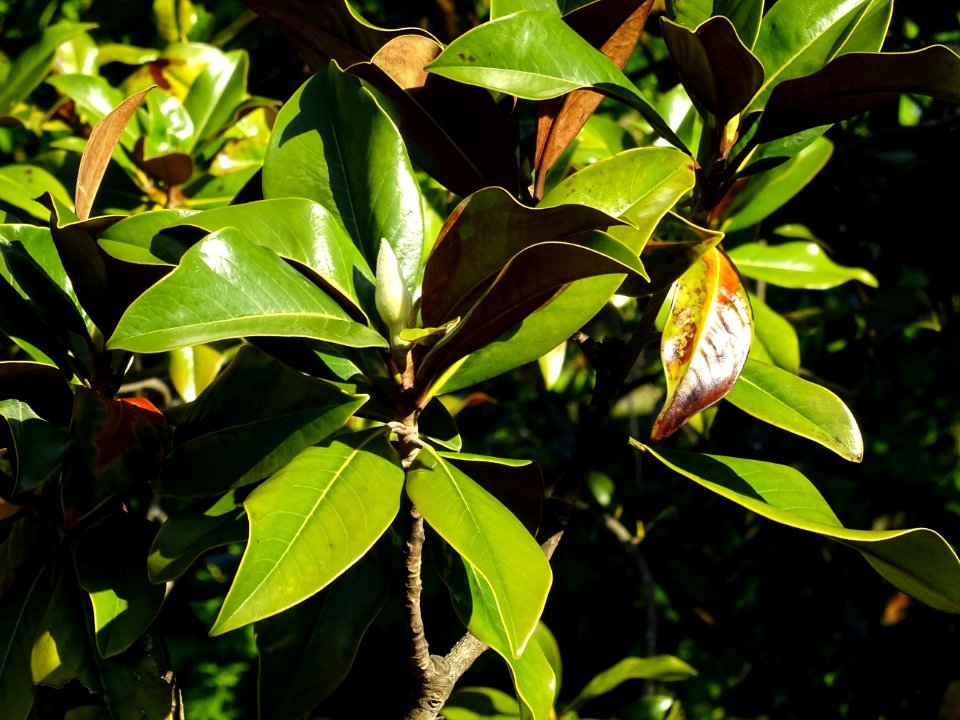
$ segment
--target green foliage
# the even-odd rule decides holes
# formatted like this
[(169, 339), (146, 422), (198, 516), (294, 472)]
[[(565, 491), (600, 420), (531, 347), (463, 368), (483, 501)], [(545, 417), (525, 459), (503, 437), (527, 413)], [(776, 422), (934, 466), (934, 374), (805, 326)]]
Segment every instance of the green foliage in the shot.
[[(459, 26), (476, 8), (449, 13), (442, 31), (377, 28), (346, 0), (246, 0), (243, 15), (212, 4), (156, 0), (150, 48), (113, 38), (82, 18), (97, 4), (55, 3), (0, 25), (21, 47), (0, 58), (0, 505), (0, 691), (8, 717), (127, 718), (232, 717), (380, 716), (575, 720), (583, 706), (611, 717), (664, 718), (777, 714), (776, 705), (738, 708), (726, 648), (679, 630), (681, 618), (714, 626), (750, 613), (768, 578), (783, 574), (808, 593), (803, 563), (771, 561), (770, 533), (797, 530), (857, 551), (886, 582), (865, 599), (853, 588), (830, 595), (860, 617), (884, 597), (889, 627), (910, 597), (942, 613), (960, 613), (960, 561), (947, 538), (922, 526), (926, 509), (901, 499), (869, 508), (849, 479), (911, 467), (913, 452), (889, 449), (904, 433), (900, 421), (860, 434), (878, 401), (903, 403), (904, 422), (924, 423), (928, 470), (946, 477), (936, 521), (955, 521), (960, 474), (948, 458), (959, 437), (952, 398), (920, 396), (919, 359), (899, 369), (916, 403), (872, 393), (842, 354), (890, 336), (907, 345), (960, 310), (955, 288), (931, 300), (923, 271), (875, 274), (871, 262), (898, 238), (866, 235), (871, 253), (851, 253), (812, 209), (793, 213), (854, 138), (867, 143), (889, 99), (914, 102), (907, 129), (921, 117), (956, 125), (960, 55), (933, 40), (881, 52), (894, 16), (891, 2), (816, 0), (670, 2), (656, 24), (649, 3), (521, 1), (491, 3), (487, 21)], [(267, 100), (250, 91), (252, 72), (269, 57), (229, 45), (257, 13), (288, 35), (312, 72)], [(687, 563), (705, 548), (716, 558), (743, 548), (745, 588), (717, 583)], [(848, 529), (814, 483), (834, 479), (843, 517), (867, 530)], [(453, 688), (486, 647), (499, 657), (477, 661), (479, 686)], [(819, 686), (840, 688), (844, 659), (833, 659)], [(750, 512), (733, 522), (712, 500), (729, 500)], [(899, 381), (878, 364), (872, 373), (887, 393)], [(773, 611), (789, 620), (802, 605), (793, 599)], [(838, 717), (870, 714), (839, 702)], [(940, 362), (953, 354), (930, 341)]]

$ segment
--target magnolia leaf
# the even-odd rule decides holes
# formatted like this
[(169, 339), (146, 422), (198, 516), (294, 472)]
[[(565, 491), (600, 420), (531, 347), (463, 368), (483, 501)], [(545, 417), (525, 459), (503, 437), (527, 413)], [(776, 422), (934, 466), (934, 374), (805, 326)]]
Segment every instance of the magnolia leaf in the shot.
[[(567, 23), (613, 62), (616, 67), (622, 69), (636, 46), (646, 23), (653, 3), (649, 0), (642, 2), (616, 0), (608, 1), (591, 6), (566, 18)], [(560, 98), (540, 102), (537, 107), (538, 115), (535, 166), (536, 181), (534, 197), (543, 197), (548, 171), (577, 136), (603, 98), (601, 94), (587, 90), (576, 90)]]
[(668, 319), (661, 339), (661, 353), (667, 384), (667, 394), (664, 406), (654, 423), (651, 435), (652, 440), (660, 440), (673, 433), (691, 417), (721, 399), (735, 384), (749, 352), (753, 323), (748, 298), (734, 266), (718, 248), (712, 248), (678, 279)]
[(58, 179), (40, 166), (28, 164), (11, 164), (0, 168), (0, 200), (29, 215), (46, 223), (51, 215), (48, 208), (37, 200), (47, 192), (68, 206), (72, 204), (69, 194)]
[[(113, 657), (128, 650), (149, 628), (159, 611), (165, 595), (165, 587), (150, 583), (144, 561), (154, 533), (153, 525), (129, 514), (117, 513), (104, 518), (89, 528), (79, 539), (75, 553), (77, 573), (80, 584), (89, 594), (93, 610), (93, 620), (97, 650), (102, 658)], [(107, 556), (111, 562), (103, 562)]]
[(591, 89), (617, 99), (637, 110), (664, 139), (686, 152), (685, 146), (636, 87), (608, 57), (593, 47), (556, 13), (531, 10), (515, 13), (480, 25), (455, 39), (427, 69), (455, 80), (534, 100), (544, 100), (583, 88)]
[(866, 111), (906, 93), (932, 97), (960, 105), (960, 56), (948, 47), (938, 45), (907, 53), (851, 53), (838, 57), (814, 74), (784, 82), (774, 89), (759, 122), (754, 139), (759, 143), (790, 135), (805, 129), (837, 122)]
[(520, 204), (501, 188), (486, 188), (463, 200), (450, 215), (439, 235), (424, 270), (422, 310), (424, 323), (436, 326), (458, 316), (464, 316), (513, 257), (523, 250), (540, 242), (569, 240), (575, 243), (577, 237), (596, 229), (603, 229), (621, 222), (604, 212), (580, 205), (567, 204), (547, 209), (531, 209)]
[(762, 84), (764, 73), (761, 63), (742, 43), (731, 21), (724, 16), (711, 17), (692, 32), (681, 25), (665, 20), (661, 24), (664, 40), (670, 53), (677, 65), (681, 81), (694, 104), (701, 113), (713, 115), (720, 127), (739, 114), (748, 104)]
[(333, 63), (301, 86), (278, 115), (264, 161), (263, 174), (264, 198), (307, 197), (335, 213), (364, 255), (370, 267), (375, 267), (381, 241), (385, 239), (393, 249), (412, 294), (419, 284), (424, 233), (421, 194), (400, 133), (367, 89)]
[(455, 689), (443, 707), (443, 717), (447, 720), (520, 720), (518, 701), (515, 697), (494, 688), (484, 687), (460, 687)]
[(59, 473), (64, 459), (70, 446), (70, 435), (66, 430), (49, 423), (35, 413), (29, 405), (17, 399), (0, 400), (0, 415), (8, 426), (12, 443), (14, 482), (13, 494), (17, 494), (36, 488)]
[(393, 549), (388, 533), (360, 559), (321, 593), (277, 615), (257, 623), (255, 628), (257, 649), (260, 663), (258, 696), (261, 716), (281, 720), (304, 717), (334, 691), (348, 675), (364, 634), (381, 609), (391, 588), (392, 553)]
[(798, 374), (800, 363), (799, 339), (796, 331), (789, 321), (772, 309), (758, 297), (750, 293), (749, 297), (754, 319), (754, 335), (751, 347), (751, 357), (755, 350), (765, 353), (766, 361), (776, 365), (794, 374)]
[(234, 501), (233, 492), (211, 501), (206, 500), (181, 509), (169, 517), (159, 529), (151, 544), (147, 558), (148, 575), (151, 583), (164, 583), (181, 577), (202, 554), (214, 548), (247, 540), (248, 528), (244, 510)]
[(210, 139), (229, 125), (236, 110), (243, 100), (246, 93), (246, 79), (248, 63), (247, 53), (241, 49), (221, 54), (215, 61), (207, 63), (203, 70), (191, 84), (187, 94), (183, 101), (183, 106), (192, 120), (193, 132), (190, 145), (183, 150), (190, 152), (198, 145)]
[(489, 604), (482, 603), (475, 607), (477, 612), (489, 611), (493, 614), (492, 631), (501, 634), (506, 643), (497, 650), (508, 657), (517, 658), (523, 654), (542, 612), (552, 579), (549, 563), (537, 543), (516, 517), (488, 492), (427, 446), (419, 455), (407, 478), (407, 494), (429, 525), (462, 556), (469, 569), (474, 572), (478, 590), (489, 595)]
[(632, 439), (631, 443), (635, 448), (649, 453), (678, 473), (759, 515), (784, 525), (819, 534), (853, 548), (860, 552), (876, 571), (899, 589), (932, 607), (945, 612), (960, 613), (960, 561), (951, 546), (938, 533), (925, 528), (879, 531), (852, 530), (844, 528), (822, 496), (805, 476), (791, 467), (762, 461), (682, 452), (658, 452)]
[(877, 52), (882, 45), (892, 13), (892, 3), (887, 0), (849, 0), (840, 4), (833, 0), (780, 0), (765, 12), (753, 51), (764, 67), (764, 80), (747, 111), (763, 109), (774, 88), (782, 82), (816, 72), (838, 55), (853, 52)]
[(426, 355), (420, 368), (421, 376), (431, 381), (457, 361), (487, 344), (537, 310), (549, 303), (566, 284), (583, 278), (611, 274), (633, 273), (646, 277), (645, 272), (635, 253), (625, 245), (603, 233), (593, 232), (580, 244), (553, 242), (538, 243), (520, 252), (507, 264), (487, 291), (457, 326)]
[[(243, 346), (227, 369), (185, 410), (175, 429), (171, 449), (162, 467), (159, 488), (163, 494), (189, 497), (219, 495), (229, 489), (257, 481), (279, 470), (305, 448), (332, 435), (366, 402), (369, 396), (347, 393), (335, 385), (296, 371), (255, 347)], [(251, 395), (250, 388), (257, 388), (257, 392)]]
[(835, 452), (848, 461), (858, 462), (862, 460), (863, 452), (862, 438), (855, 419), (845, 404), (833, 393), (825, 388), (772, 365), (748, 359), (735, 386), (725, 398), (743, 411), (775, 426), (814, 441)]
[(373, 90), (379, 104), (398, 127), (413, 162), (453, 193), (465, 197), (485, 187), (498, 186), (516, 192), (518, 183), (515, 152), (506, 123), (490, 93), (481, 88), (456, 82), (425, 70), (424, 66), (437, 57), (443, 48), (432, 38), (412, 34), (395, 37), (378, 50), (369, 63), (358, 63), (349, 67), (349, 72), (363, 79)]
[(243, 501), (250, 523), (250, 539), (236, 575), (210, 634), (217, 635), (276, 614), (312, 597), (361, 558), (387, 530), (399, 510), (404, 473), (383, 427), (367, 431), (345, 434), (306, 449), (256, 489)]
[(216, 377), (226, 358), (225, 354), (210, 345), (198, 345), (170, 351), (169, 365), (168, 369), (171, 381), (181, 398), (186, 402), (192, 402)]
[(270, 250), (250, 244), (238, 231), (229, 228), (214, 233), (185, 253), (178, 268), (148, 290), (131, 304), (120, 320), (107, 346), (141, 352), (156, 352), (223, 339), (253, 335), (312, 338), (355, 347), (384, 347), (387, 342), (375, 331), (354, 321), (336, 302)]
[(815, 242), (794, 241), (773, 245), (747, 243), (730, 250), (729, 255), (744, 276), (786, 288), (826, 289), (838, 286), (850, 280), (856, 280), (871, 287), (878, 287), (877, 279), (865, 269), (838, 265), (831, 260), (821, 246)]
[(586, 703), (595, 698), (609, 693), (624, 682), (634, 679), (654, 680), (660, 682), (672, 682), (685, 680), (697, 675), (696, 670), (679, 658), (669, 655), (659, 655), (645, 658), (635, 657), (625, 658), (610, 668), (602, 672), (589, 681), (573, 700), (562, 709), (564, 713), (578, 710)]
[(92, 206), (109, 161), (125, 127), (141, 103), (144, 97), (155, 86), (151, 86), (130, 96), (94, 126), (81, 159), (78, 174), (76, 188), (76, 215), (78, 219), (85, 220), (89, 217)]
[(712, 14), (726, 16), (735, 28), (738, 36), (746, 48), (752, 48), (758, 35), (764, 9), (763, 4), (752, 0), (714, 0)]

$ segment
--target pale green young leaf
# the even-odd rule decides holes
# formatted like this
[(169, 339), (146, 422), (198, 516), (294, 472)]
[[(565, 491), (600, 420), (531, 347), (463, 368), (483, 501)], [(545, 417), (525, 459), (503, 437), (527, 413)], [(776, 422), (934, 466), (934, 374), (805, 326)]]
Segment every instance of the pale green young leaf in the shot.
[(876, 277), (863, 268), (843, 266), (836, 264), (817, 242), (794, 241), (774, 245), (747, 243), (734, 248), (728, 253), (743, 276), (786, 288), (825, 289), (835, 287), (853, 279), (871, 287), (878, 287)]
[(347, 433), (306, 449), (252, 492), (243, 503), (250, 522), (250, 539), (236, 575), (210, 634), (216, 635), (277, 614), (313, 596), (360, 559), (386, 531), (399, 510), (404, 473), (383, 427), (367, 431)]

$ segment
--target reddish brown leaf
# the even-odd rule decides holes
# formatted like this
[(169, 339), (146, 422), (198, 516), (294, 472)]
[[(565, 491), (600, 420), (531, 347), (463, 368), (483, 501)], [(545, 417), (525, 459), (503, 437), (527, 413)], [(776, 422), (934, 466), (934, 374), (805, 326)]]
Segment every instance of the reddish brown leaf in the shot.
[(661, 342), (661, 353), (667, 384), (667, 395), (665, 403), (653, 426), (651, 438), (656, 441), (669, 436), (694, 415), (720, 400), (735, 384), (749, 353), (753, 321), (748, 298), (735, 267), (721, 250), (712, 248), (677, 280), (674, 297)]
[(81, 220), (88, 219), (98, 189), (115, 147), (123, 130), (145, 96), (155, 85), (130, 96), (103, 118), (94, 126), (80, 161), (76, 186), (75, 209), (77, 218)]
[[(597, 47), (622, 69), (637, 43), (653, 5), (652, 0), (607, 0), (594, 3), (568, 16), (566, 21), (593, 45)], [(576, 136), (599, 104), (603, 96), (590, 90), (577, 90), (562, 97), (538, 103), (538, 118), (535, 162), (536, 176), (535, 199), (543, 198), (546, 173)]]

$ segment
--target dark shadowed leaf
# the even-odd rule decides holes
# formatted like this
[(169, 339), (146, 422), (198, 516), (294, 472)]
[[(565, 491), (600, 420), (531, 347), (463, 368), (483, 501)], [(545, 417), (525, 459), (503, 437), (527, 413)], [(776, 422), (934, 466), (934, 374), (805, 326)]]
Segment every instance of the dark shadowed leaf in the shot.
[(348, 2), (340, 0), (242, 0), (243, 4), (277, 27), (287, 35), (313, 71), (320, 71), (332, 59), (342, 66), (369, 60), (387, 41), (396, 36), (413, 33), (429, 35), (420, 29), (387, 30), (375, 27), (358, 15)]
[(507, 264), (487, 291), (458, 325), (426, 355), (419, 371), (429, 381), (435, 379), (455, 362), (486, 345), (553, 299), (556, 293), (568, 283), (584, 278), (601, 275), (631, 273), (646, 276), (643, 268), (634, 251), (605, 233), (592, 232), (579, 244), (555, 242), (539, 243), (520, 252)]
[(11, 450), (13, 457), (9, 458), (13, 467), (14, 479), (13, 493), (18, 494), (39, 486), (59, 473), (62, 462), (70, 446), (70, 435), (65, 429), (49, 423), (35, 413), (28, 404), (16, 399), (0, 400), (0, 415), (7, 423), (13, 444)]
[(746, 48), (752, 48), (756, 40), (759, 30), (763, 13), (763, 3), (752, 0), (714, 0), (712, 12), (715, 15), (721, 15), (727, 17), (736, 29), (738, 36)]
[(158, 639), (150, 634), (139, 640), (132, 648), (122, 655), (99, 661), (99, 673), (102, 680), (107, 703), (112, 717), (134, 720), (169, 720), (180, 706), (178, 690), (172, 685), (173, 673), (165, 659), (166, 655)]
[(369, 63), (359, 63), (349, 68), (349, 72), (361, 78), (373, 88), (378, 101), (400, 130), (412, 160), (445, 187), (464, 197), (486, 186), (499, 186), (516, 191), (518, 174), (515, 152), (506, 124), (491, 94), (481, 88), (465, 85), (426, 71), (423, 67), (440, 53), (441, 47), (436, 41), (420, 35), (403, 35), (392, 40), (382, 47)]
[[(163, 586), (151, 584), (148, 577), (145, 560), (156, 527), (128, 513), (114, 513), (91, 526), (80, 538), (76, 546), (75, 557), (78, 578), (81, 586), (88, 593), (93, 610), (93, 621), (97, 650), (102, 658), (113, 657), (128, 650), (149, 628), (160, 609), (165, 593)], [(110, 562), (103, 562), (109, 556)]]
[(255, 335), (310, 338), (357, 347), (386, 346), (386, 341), (370, 328), (353, 321), (337, 303), (272, 251), (251, 244), (236, 229), (229, 228), (212, 234), (185, 253), (178, 268), (134, 301), (120, 320), (107, 346), (142, 352), (156, 352), (223, 339)]
[(773, 425), (821, 444), (848, 460), (858, 462), (863, 458), (863, 446), (860, 431), (852, 414), (840, 398), (825, 388), (772, 365), (748, 359), (736, 384), (725, 398), (745, 412)]
[[(163, 494), (189, 497), (218, 495), (231, 488), (257, 481), (277, 471), (308, 446), (320, 441), (340, 429), (351, 415), (366, 401), (367, 396), (349, 394), (330, 383), (301, 374), (254, 347), (244, 345), (227, 369), (186, 409), (175, 429), (171, 451), (162, 467), (159, 488)], [(258, 388), (251, 395), (250, 388)]]
[(375, 267), (381, 240), (386, 239), (393, 249), (411, 293), (419, 282), (423, 244), (423, 223), (420, 191), (401, 137), (395, 125), (356, 78), (343, 73), (334, 63), (304, 84), (283, 107), (278, 115), (264, 161), (263, 188), (265, 198), (308, 197), (338, 215), (344, 227), (364, 254), (370, 267)]
[[(768, 9), (763, 19), (753, 51), (764, 67), (764, 82), (748, 108), (752, 111), (761, 109), (766, 105), (772, 91), (781, 82), (813, 73), (839, 55), (851, 52), (875, 52), (880, 49), (890, 21), (893, 3), (888, 0), (852, 0), (842, 3), (831, 0), (781, 0)], [(811, 22), (810, 18), (817, 18), (817, 22)]]
[(851, 530), (844, 528), (828, 504), (806, 477), (791, 467), (755, 460), (677, 452), (658, 452), (631, 439), (631, 443), (638, 449), (649, 453), (678, 473), (761, 516), (782, 524), (822, 535), (858, 550), (883, 577), (908, 594), (941, 611), (960, 614), (960, 561), (951, 547), (937, 532), (924, 528), (884, 531)]
[(392, 544), (388, 533), (351, 567), (321, 593), (280, 614), (257, 623), (255, 629), (260, 666), (259, 679), (259, 700), (261, 716), (282, 720), (304, 717), (338, 687), (349, 673), (366, 630), (379, 612), (391, 588), (392, 568)]
[(180, 510), (169, 517), (160, 528), (153, 540), (147, 559), (147, 568), (150, 581), (154, 583), (163, 583), (180, 577), (204, 553), (211, 549), (246, 540), (249, 534), (245, 514), (231, 492), (213, 501), (205, 500)]
[(423, 318), (426, 325), (438, 325), (459, 316), (463, 317), (511, 259), (518, 253), (534, 244), (546, 241), (560, 241), (596, 229), (603, 229), (620, 222), (603, 212), (579, 205), (564, 205), (549, 209), (531, 209), (520, 204), (501, 188), (486, 188), (465, 199), (451, 214), (440, 233), (425, 267), (423, 285)]
[(243, 503), (250, 522), (250, 540), (211, 634), (219, 634), (284, 611), (317, 593), (364, 556), (390, 525), (399, 511), (404, 473), (383, 428), (347, 434), (306, 449), (251, 493)]
[(944, 46), (933, 46), (913, 52), (899, 53), (851, 53), (838, 57), (814, 74), (784, 82), (774, 89), (758, 125), (755, 138), (760, 143), (789, 135), (813, 127), (838, 122), (890, 101), (904, 93), (929, 96), (960, 105), (960, 55)]
[(704, 114), (713, 114), (721, 127), (746, 107), (763, 82), (763, 68), (759, 61), (741, 42), (731, 21), (725, 17), (719, 16), (710, 19), (692, 31), (665, 19), (661, 25), (665, 42), (677, 66), (681, 80), (695, 106)]
[(661, 341), (661, 355), (667, 382), (667, 396), (651, 432), (652, 439), (659, 440), (673, 433), (691, 417), (721, 399), (735, 384), (748, 354), (752, 333), (752, 318), (748, 298), (734, 266), (719, 249), (713, 248), (701, 257), (677, 282), (673, 301)]
[(485, 687), (457, 687), (443, 706), (443, 716), (449, 720), (519, 720), (520, 712), (517, 698), (495, 688)]
[(69, 424), (73, 406), (73, 392), (62, 372), (56, 368), (46, 364), (20, 361), (0, 361), (0, 397), (22, 401), (41, 417), (56, 426), (65, 427)]

